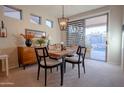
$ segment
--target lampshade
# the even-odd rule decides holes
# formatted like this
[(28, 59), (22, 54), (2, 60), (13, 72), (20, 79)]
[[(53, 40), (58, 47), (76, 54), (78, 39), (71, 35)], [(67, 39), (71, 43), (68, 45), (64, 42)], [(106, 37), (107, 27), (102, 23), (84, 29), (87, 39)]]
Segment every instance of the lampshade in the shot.
[(68, 18), (64, 17), (64, 6), (62, 6), (62, 17), (57, 19), (59, 20), (58, 21), (60, 28), (61, 31), (66, 30), (68, 21)]

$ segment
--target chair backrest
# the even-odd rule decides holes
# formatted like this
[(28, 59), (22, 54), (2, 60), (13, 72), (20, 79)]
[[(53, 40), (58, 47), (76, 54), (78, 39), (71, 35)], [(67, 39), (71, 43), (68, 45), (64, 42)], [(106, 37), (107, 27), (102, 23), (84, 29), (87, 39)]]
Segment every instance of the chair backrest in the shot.
[(79, 58), (78, 60), (79, 62), (82, 56), (82, 61), (84, 61), (86, 53), (87, 48), (82, 46), (78, 46), (78, 48), (76, 54), (79, 55)]
[(43, 63), (44, 61), (45, 66), (47, 66), (46, 63), (46, 57), (49, 57), (48, 51), (46, 47), (41, 47), (43, 48), (35, 48), (35, 51), (38, 63), (40, 65), (41, 60), (43, 59)]
[(50, 50), (55, 50), (56, 48), (55, 44), (53, 45), (49, 45), (48, 48)]
[(57, 43), (58, 44), (49, 45), (48, 48), (50, 50), (61, 50), (61, 44)]
[(59, 43), (55, 44), (56, 48), (56, 49), (61, 50), (61, 45), (62, 44)]

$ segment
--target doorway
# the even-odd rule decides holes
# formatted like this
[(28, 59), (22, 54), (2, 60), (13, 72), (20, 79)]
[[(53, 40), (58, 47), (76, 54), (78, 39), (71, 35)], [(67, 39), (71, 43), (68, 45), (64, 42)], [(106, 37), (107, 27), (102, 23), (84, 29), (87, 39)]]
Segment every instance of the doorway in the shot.
[(107, 58), (106, 59), (107, 55), (107, 47), (106, 43), (107, 45), (106, 41), (107, 42), (106, 40), (107, 36), (108, 20), (108, 14), (103, 14), (105, 15), (102, 15), (86, 19), (85, 20), (85, 43), (88, 49), (88, 53), (87, 57), (91, 59), (103, 61), (105, 62)]

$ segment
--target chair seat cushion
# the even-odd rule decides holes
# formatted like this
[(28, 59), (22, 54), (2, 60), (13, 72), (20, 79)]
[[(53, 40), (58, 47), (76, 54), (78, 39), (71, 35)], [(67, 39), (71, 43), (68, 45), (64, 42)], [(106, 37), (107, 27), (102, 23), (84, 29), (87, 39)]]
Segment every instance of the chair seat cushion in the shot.
[(69, 54), (65, 57), (73, 57), (74, 55), (73, 54)]
[[(65, 61), (67, 62), (71, 62), (78, 63), (79, 55), (75, 54), (74, 56), (70, 57), (65, 57)], [(82, 56), (80, 59), (80, 63), (82, 60)]]
[[(55, 66), (61, 64), (63, 62), (60, 60), (56, 60), (48, 58), (46, 58), (46, 65), (49, 66)], [(43, 60), (39, 63), (43, 66), (45, 66), (45, 64)]]

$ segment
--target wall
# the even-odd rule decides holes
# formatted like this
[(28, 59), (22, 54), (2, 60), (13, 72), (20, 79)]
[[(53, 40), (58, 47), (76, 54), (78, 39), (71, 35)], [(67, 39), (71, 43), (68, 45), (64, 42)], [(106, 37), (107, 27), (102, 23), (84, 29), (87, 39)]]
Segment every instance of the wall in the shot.
[[(24, 45), (24, 40), (21, 36), (20, 38), (20, 33), (25, 33), (25, 28), (27, 28), (37, 30), (44, 31), (48, 34), (47, 35), (49, 34), (51, 38), (51, 43), (57, 43), (61, 41), (60, 35), (61, 35), (58, 27), (59, 27), (57, 22), (58, 22), (57, 18), (54, 18), (56, 17), (50, 15), (42, 9), (35, 9), (34, 6), (29, 6), (29, 8), (26, 7), (28, 6), (13, 6), (20, 9), (22, 9), (23, 15), (23, 20), (18, 20), (11, 18), (7, 17), (3, 15), (2, 6), (0, 6), (0, 20), (3, 20), (7, 29), (8, 34), (7, 38), (0, 38), (0, 51), (1, 49), (2, 53), (4, 53), (9, 55), (9, 68), (17, 67), (18, 65), (18, 59), (17, 50), (17, 46), (21, 46)], [(42, 17), (42, 23), (41, 25), (37, 25), (32, 23), (30, 23), (30, 13), (32, 13), (38, 15)], [(54, 21), (54, 27), (52, 29), (46, 26), (45, 23), (45, 19), (49, 19), (53, 21)]]
[(121, 6), (111, 6), (110, 9), (109, 23), (108, 34), (108, 62), (115, 64), (121, 64), (121, 39), (122, 35), (121, 37), (122, 33), (122, 10)]
[(121, 66), (124, 71), (124, 5), (122, 8), (123, 12), (121, 13), (123, 13), (122, 18), (123, 16), (123, 25), (122, 32), (123, 30), (122, 37), (122, 51), (121, 49), (122, 53), (121, 51), (122, 55), (121, 58), (122, 56), (121, 60), (122, 66)]
[[(108, 36), (107, 41), (108, 39), (108, 44), (107, 48), (108, 46), (107, 57), (107, 62), (109, 63), (116, 64), (120, 65), (121, 63), (121, 39), (122, 29), (121, 31), (122, 25), (122, 6), (105, 6), (105, 7), (93, 10), (87, 12), (81, 13), (80, 14), (69, 17), (70, 22), (71, 21), (81, 19), (83, 19), (99, 15), (106, 13), (109, 13), (109, 21), (108, 26), (109, 24), (108, 32)], [(66, 32), (63, 32), (63, 34), (67, 34), (66, 33)], [(63, 39), (64, 38), (67, 36), (65, 35), (64, 35)]]

